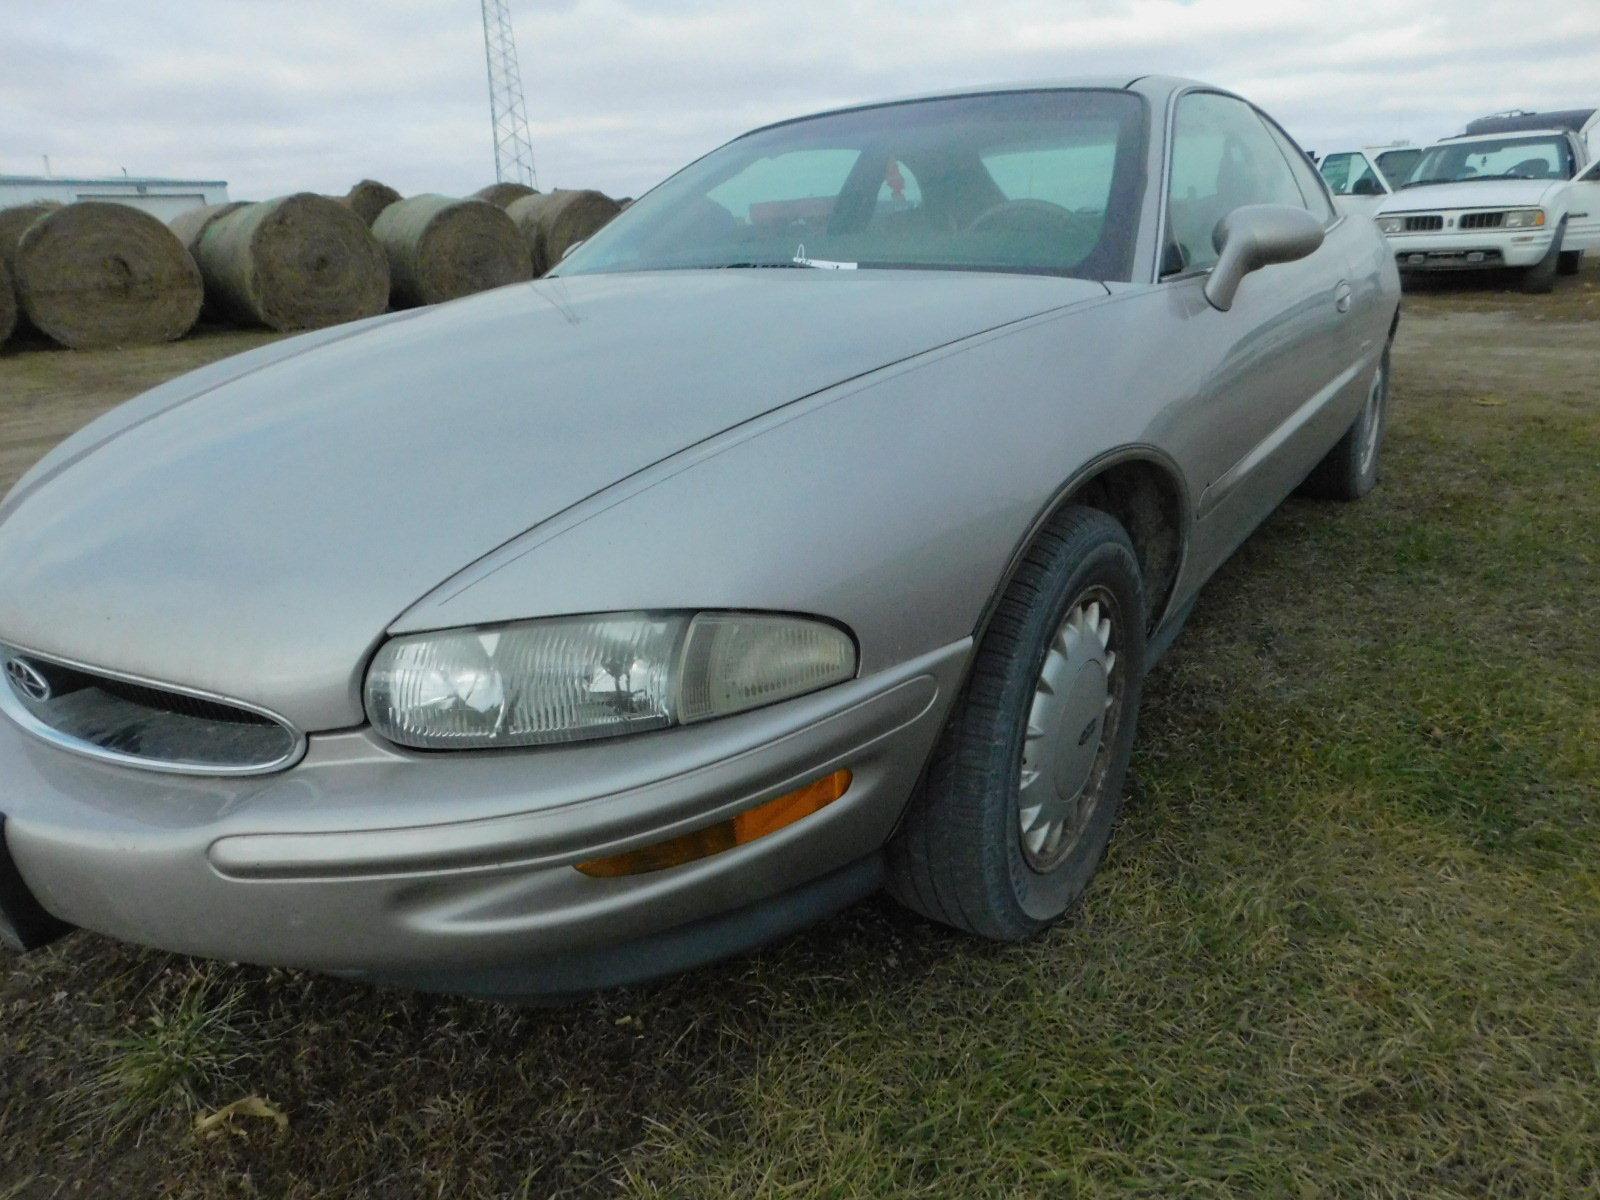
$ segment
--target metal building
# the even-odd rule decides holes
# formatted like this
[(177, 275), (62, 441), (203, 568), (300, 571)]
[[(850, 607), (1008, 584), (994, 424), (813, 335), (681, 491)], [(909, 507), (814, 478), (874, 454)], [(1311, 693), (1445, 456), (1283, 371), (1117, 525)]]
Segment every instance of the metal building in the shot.
[(227, 202), (227, 182), (215, 180), (198, 181), (124, 176), (93, 178), (0, 175), (0, 208), (42, 200), (54, 200), (65, 204), (83, 200), (114, 201), (142, 209), (165, 221), (192, 208)]

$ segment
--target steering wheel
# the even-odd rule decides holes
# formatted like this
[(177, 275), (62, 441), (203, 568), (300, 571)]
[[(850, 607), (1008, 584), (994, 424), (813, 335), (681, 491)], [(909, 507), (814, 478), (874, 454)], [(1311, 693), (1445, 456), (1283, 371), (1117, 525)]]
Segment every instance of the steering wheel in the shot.
[(1019, 234), (1042, 237), (1068, 237), (1082, 220), (1072, 211), (1051, 202), (1035, 199), (1017, 199), (1001, 201), (982, 212), (967, 225), (966, 233), (995, 232)]

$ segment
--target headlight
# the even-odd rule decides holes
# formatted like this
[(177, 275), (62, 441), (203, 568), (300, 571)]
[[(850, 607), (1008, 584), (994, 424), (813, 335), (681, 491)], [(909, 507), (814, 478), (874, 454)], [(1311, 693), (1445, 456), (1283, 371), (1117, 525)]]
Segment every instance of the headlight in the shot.
[(421, 749), (464, 749), (565, 743), (657, 729), (733, 714), (802, 695), (854, 677), (857, 664), (854, 641), (837, 627), (812, 619), (770, 614), (633, 612), (536, 620), (513, 624), (401, 636), (382, 646), (369, 669), (365, 689), (365, 707), (376, 732), (395, 743)]
[(1384, 235), (1397, 234), (1404, 231), (1404, 218), (1396, 216), (1378, 218), (1378, 224), (1380, 230)]
[(1546, 213), (1541, 209), (1508, 210), (1504, 215), (1503, 228), (1535, 228), (1544, 226), (1546, 219)]

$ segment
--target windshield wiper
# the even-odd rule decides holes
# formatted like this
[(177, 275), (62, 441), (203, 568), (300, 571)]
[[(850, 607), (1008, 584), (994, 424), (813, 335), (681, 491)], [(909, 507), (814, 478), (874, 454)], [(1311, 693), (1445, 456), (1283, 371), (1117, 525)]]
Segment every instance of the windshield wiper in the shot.
[(743, 262), (716, 264), (714, 269), (814, 269), (807, 263), (788, 261), (749, 261)]

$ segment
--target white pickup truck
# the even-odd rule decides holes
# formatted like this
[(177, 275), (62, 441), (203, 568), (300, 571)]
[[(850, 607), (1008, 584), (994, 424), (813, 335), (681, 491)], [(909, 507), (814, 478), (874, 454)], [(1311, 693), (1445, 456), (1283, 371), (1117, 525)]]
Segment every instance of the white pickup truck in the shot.
[(1429, 146), (1407, 180), (1379, 204), (1374, 218), (1389, 242), (1403, 277), (1415, 273), (1463, 269), (1520, 268), (1526, 291), (1549, 292), (1558, 273), (1577, 273), (1584, 252), (1600, 254), (1600, 109), (1565, 112), (1503, 114), (1471, 123), (1463, 134)]

